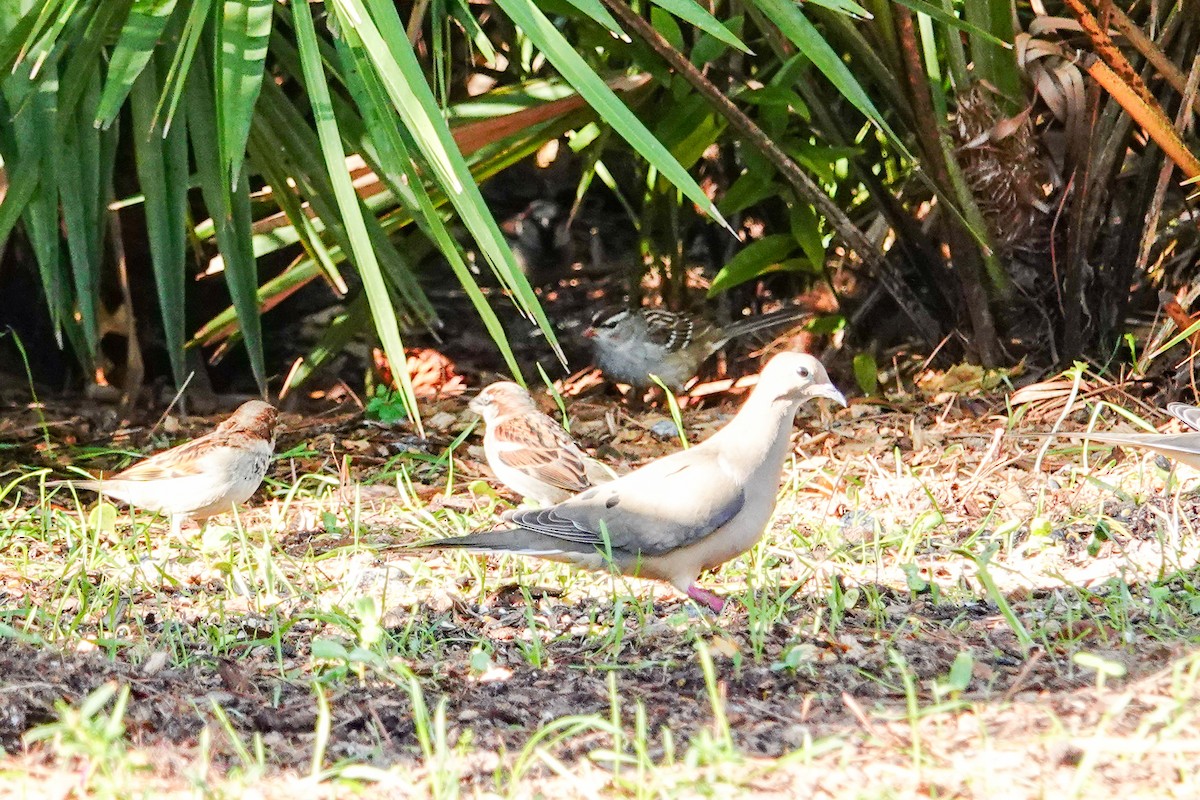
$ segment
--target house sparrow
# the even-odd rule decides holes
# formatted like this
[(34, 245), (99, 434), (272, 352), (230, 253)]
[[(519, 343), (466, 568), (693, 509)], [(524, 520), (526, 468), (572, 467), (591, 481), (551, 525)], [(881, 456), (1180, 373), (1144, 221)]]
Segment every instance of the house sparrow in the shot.
[(179, 535), (184, 518), (200, 520), (228, 511), (246, 500), (257, 490), (265, 475), (273, 452), (277, 413), (274, 407), (256, 399), (243, 404), (213, 431), (186, 443), (149, 457), (114, 475), (98, 479), (53, 481), (46, 485), (68, 485), (98, 493), (143, 509), (169, 515), (172, 536)]
[(698, 372), (704, 361), (732, 339), (795, 321), (810, 314), (805, 308), (789, 307), (770, 313), (740, 319), (726, 326), (720, 326), (695, 315), (656, 309), (610, 309), (599, 312), (582, 335), (591, 340), (596, 364), (610, 380), (644, 389), (653, 385), (649, 375), (655, 375), (670, 389), (677, 391)]
[(833, 386), (820, 362), (809, 354), (785, 352), (772, 357), (739, 413), (723, 428), (701, 444), (654, 461), (611, 482), (547, 508), (516, 510), (503, 515), (510, 528), (422, 542), (416, 547), (464, 549), (471, 552), (524, 554), (573, 564), (586, 569), (616, 568), (623, 574), (665, 581), (718, 613), (725, 600), (695, 583), (699, 575), (751, 549), (762, 536), (775, 507), (783, 466), (791, 450), (790, 433), (795, 413), (809, 399), (825, 397), (845, 406), (844, 396)]
[(491, 384), (470, 401), (469, 407), (483, 418), (485, 423), (484, 452), (490, 468), (500, 482), (520, 495), (546, 505), (560, 502), (595, 485), (613, 479), (613, 474), (607, 468), (585, 454), (558, 423), (538, 410), (529, 393), (515, 382), (502, 381)]

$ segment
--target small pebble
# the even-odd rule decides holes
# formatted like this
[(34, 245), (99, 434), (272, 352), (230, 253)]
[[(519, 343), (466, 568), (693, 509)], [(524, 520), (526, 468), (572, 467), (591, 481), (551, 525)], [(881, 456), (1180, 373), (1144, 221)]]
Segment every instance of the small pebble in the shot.
[(661, 440), (676, 438), (680, 435), (678, 429), (673, 420), (667, 419), (663, 419), (653, 424), (650, 428), (651, 434)]

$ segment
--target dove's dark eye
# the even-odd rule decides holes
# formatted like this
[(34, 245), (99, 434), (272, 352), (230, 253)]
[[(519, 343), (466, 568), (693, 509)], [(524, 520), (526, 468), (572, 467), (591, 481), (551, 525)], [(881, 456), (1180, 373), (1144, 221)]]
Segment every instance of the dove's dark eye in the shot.
[(802, 378), (808, 378), (811, 374), (809, 368), (804, 366), (802, 366), (797, 369), (798, 375)]

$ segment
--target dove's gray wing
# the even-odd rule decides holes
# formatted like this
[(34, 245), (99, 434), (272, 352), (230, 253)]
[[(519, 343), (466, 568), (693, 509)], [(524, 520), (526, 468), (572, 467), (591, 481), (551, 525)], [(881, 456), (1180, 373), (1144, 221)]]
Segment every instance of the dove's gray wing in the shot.
[(730, 476), (718, 454), (698, 447), (659, 460), (609, 483), (593, 488), (574, 498), (548, 508), (520, 510), (506, 514), (506, 520), (522, 528), (575, 545), (654, 556), (663, 554), (694, 543), (720, 529), (741, 511), (745, 502), (745, 493)]

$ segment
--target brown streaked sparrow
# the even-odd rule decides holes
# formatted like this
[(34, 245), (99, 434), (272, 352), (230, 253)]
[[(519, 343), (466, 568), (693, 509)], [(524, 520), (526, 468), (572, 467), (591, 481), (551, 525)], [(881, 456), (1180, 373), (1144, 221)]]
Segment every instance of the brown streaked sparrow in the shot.
[(185, 518), (200, 520), (228, 511), (246, 500), (257, 490), (265, 475), (273, 452), (277, 413), (275, 407), (255, 399), (243, 404), (213, 431), (188, 442), (149, 457), (114, 475), (97, 479), (52, 481), (46, 485), (69, 485), (98, 493), (143, 509), (169, 516), (171, 535), (178, 536)]
[(844, 405), (846, 399), (830, 382), (822, 364), (811, 355), (783, 351), (769, 360), (745, 404), (728, 424), (704, 442), (652, 462), (613, 481), (547, 508), (514, 510), (503, 515), (510, 528), (418, 543), (423, 548), (460, 548), (471, 552), (524, 554), (592, 569), (614, 567), (623, 574), (665, 581), (718, 613), (725, 600), (695, 583), (699, 575), (751, 549), (762, 536), (774, 510), (784, 464), (792, 450), (790, 436), (793, 419), (801, 405), (820, 396)]
[(483, 418), (485, 423), (484, 450), (487, 461), (497, 480), (523, 497), (532, 499), (544, 505), (554, 504), (612, 478), (613, 474), (603, 465), (586, 455), (558, 423), (538, 410), (530, 394), (516, 383), (503, 381), (491, 384), (470, 401), (469, 407)]
[(670, 389), (677, 391), (698, 372), (704, 361), (732, 339), (795, 321), (810, 314), (805, 308), (788, 307), (771, 313), (753, 316), (720, 326), (695, 315), (658, 309), (633, 309), (605, 310), (598, 313), (582, 334), (591, 340), (596, 364), (610, 380), (642, 389), (652, 386), (649, 375), (654, 374)]

